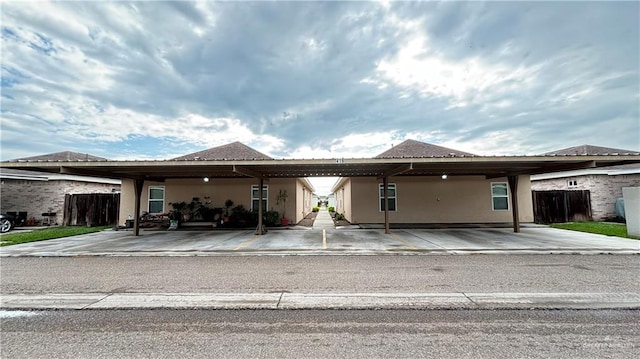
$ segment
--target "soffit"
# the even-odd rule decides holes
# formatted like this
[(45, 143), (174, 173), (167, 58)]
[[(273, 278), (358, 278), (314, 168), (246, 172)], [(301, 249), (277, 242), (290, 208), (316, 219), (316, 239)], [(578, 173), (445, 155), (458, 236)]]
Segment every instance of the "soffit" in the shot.
[[(636, 163), (640, 163), (640, 155), (577, 156), (515, 156), (493, 157), (482, 156), (466, 157), (435, 157), (382, 159), (378, 158), (356, 159), (328, 159), (306, 160), (302, 159), (282, 160), (251, 160), (245, 161), (191, 160), (143, 161), (13, 161), (1, 163), (1, 167), (44, 172), (76, 174), (110, 178), (133, 178), (161, 180), (171, 178), (194, 178), (206, 176), (212, 178), (238, 178), (258, 175), (268, 178), (280, 178), (333, 176), (344, 177), (381, 176), (385, 173), (398, 173), (403, 176), (456, 175), (481, 175), (489, 177), (497, 177), (509, 175), (544, 173)], [(394, 171), (402, 167), (404, 171)]]

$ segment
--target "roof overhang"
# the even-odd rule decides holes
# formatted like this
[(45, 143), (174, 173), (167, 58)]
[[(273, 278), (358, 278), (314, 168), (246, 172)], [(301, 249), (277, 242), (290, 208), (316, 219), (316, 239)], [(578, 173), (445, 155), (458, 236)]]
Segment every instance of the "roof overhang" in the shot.
[(271, 178), (316, 177), (330, 176), (337, 177), (427, 176), (454, 175), (480, 175), (489, 178), (496, 178), (517, 175), (527, 175), (610, 166), (634, 163), (640, 163), (640, 155), (610, 155), (590, 156), (578, 155), (576, 156), (496, 156), (405, 158), (316, 159), (248, 160), (241, 161), (205, 160), (120, 161), (17, 161), (1, 162), (0, 167), (34, 171), (120, 179), (140, 179), (160, 181), (167, 179), (192, 178), (206, 177), (213, 178), (239, 178), (254, 177), (266, 179)]

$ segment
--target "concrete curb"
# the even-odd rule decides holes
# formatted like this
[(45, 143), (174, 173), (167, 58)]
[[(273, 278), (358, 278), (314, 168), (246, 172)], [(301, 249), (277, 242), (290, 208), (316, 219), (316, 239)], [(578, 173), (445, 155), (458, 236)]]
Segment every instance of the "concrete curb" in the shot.
[(71, 253), (57, 252), (36, 252), (25, 254), (0, 253), (0, 258), (33, 257), (153, 257), (190, 257), (194, 256), (209, 257), (273, 256), (392, 256), (431, 256), (464, 255), (640, 255), (640, 251), (623, 249), (511, 249), (507, 250), (483, 249), (470, 250), (456, 249), (418, 249), (414, 250), (406, 249), (387, 250), (365, 249), (361, 250), (345, 249), (331, 249), (319, 250), (297, 249), (277, 250), (248, 250), (244, 249), (240, 251), (227, 250), (195, 251), (191, 250), (157, 251), (103, 252), (75, 252)]
[(296, 309), (640, 309), (640, 293), (294, 293), (279, 292), (275, 293), (89, 293), (15, 294), (3, 294), (0, 300), (0, 309), (157, 309), (163, 308), (180, 309), (275, 309), (283, 310)]

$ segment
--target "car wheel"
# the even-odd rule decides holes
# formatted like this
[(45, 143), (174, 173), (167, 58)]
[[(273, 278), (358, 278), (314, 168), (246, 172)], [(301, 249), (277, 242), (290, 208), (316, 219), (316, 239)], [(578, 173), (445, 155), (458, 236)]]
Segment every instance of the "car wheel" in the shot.
[(1, 233), (5, 233), (10, 231), (12, 227), (12, 222), (7, 219), (1, 219), (0, 222), (0, 231)]

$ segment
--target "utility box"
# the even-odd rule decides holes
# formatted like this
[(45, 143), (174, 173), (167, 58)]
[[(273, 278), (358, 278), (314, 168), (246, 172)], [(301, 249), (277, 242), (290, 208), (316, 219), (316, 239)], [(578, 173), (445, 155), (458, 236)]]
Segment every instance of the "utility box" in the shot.
[(630, 236), (640, 237), (640, 187), (623, 187), (623, 193), (627, 232)]

